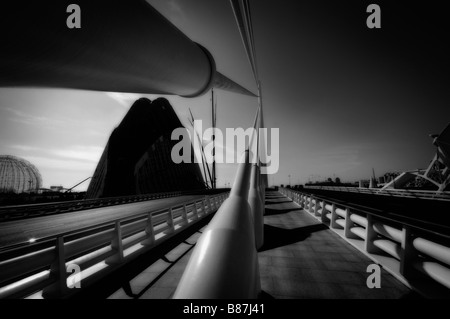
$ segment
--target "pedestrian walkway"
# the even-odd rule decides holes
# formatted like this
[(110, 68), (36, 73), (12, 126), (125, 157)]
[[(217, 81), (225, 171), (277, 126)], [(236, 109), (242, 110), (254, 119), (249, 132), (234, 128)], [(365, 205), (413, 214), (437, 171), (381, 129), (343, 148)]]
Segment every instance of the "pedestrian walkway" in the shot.
[(337, 298), (364, 299), (368, 298), (383, 299), (395, 299), (411, 296), (411, 290), (387, 272), (381, 269), (380, 288), (368, 289), (367, 280), (371, 273), (367, 272), (367, 267), (374, 262), (313, 217), (299, 208), (299, 206), (278, 192), (267, 192), (266, 197), (265, 232), (265, 242), (259, 254), (261, 281), (263, 291), (274, 298), (295, 298), (324, 299)]
[[(259, 253), (259, 263), (261, 279), (262, 298), (289, 299), (332, 299), (336, 298), (363, 299), (394, 299), (416, 297), (409, 289), (387, 272), (381, 269), (380, 288), (369, 288), (366, 281), (371, 274), (366, 268), (374, 262), (303, 210), (289, 199), (277, 192), (267, 192), (264, 233), (265, 242)], [(122, 288), (108, 298), (114, 299), (164, 299), (171, 298), (176, 288), (191, 255), (193, 246), (201, 235), (202, 229), (130, 281), (129, 286)]]

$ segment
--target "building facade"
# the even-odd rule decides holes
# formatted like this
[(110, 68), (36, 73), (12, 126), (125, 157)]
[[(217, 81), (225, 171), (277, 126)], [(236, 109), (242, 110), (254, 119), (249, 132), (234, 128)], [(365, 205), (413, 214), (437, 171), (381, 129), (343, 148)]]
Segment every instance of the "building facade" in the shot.
[(98, 198), (144, 194), (160, 192), (205, 189), (205, 184), (199, 167), (192, 158), (191, 163), (185, 163), (175, 164), (171, 159), (171, 150), (178, 141), (171, 141), (171, 135), (173, 130), (182, 126), (181, 122), (167, 99), (161, 98), (151, 101), (145, 98), (141, 98), (134, 103), (118, 127), (114, 129), (110, 137), (93, 176), (87, 192), (87, 198)]

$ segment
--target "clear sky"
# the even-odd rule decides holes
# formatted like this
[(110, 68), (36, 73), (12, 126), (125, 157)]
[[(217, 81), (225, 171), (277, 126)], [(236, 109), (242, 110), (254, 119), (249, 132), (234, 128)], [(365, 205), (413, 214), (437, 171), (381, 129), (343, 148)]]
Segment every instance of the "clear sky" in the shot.
[[(426, 7), (411, 6), (408, 2), (377, 1), (381, 8), (381, 29), (368, 29), (366, 23), (368, 2), (357, 0), (335, 1), (251, 0), (257, 59), (262, 86), (266, 127), (280, 128), (280, 168), (278, 173), (269, 177), (269, 183), (287, 184), (289, 174), (293, 184), (304, 183), (309, 180), (339, 177), (346, 182), (370, 177), (373, 167), (378, 176), (391, 171), (401, 171), (427, 167), (435, 152), (428, 134), (441, 132), (450, 121), (449, 92), (448, 30), (443, 9), (438, 1), (427, 2)], [(0, 88), (0, 154), (21, 156), (35, 164), (42, 174), (44, 186), (59, 185), (69, 187), (92, 175), (108, 137), (121, 120), (135, 99), (142, 96), (153, 99), (157, 96), (53, 89)], [(255, 93), (256, 88), (230, 4), (228, 0), (147, 0), (158, 10), (193, 40), (203, 45), (212, 53), (219, 71)], [(217, 90), (218, 103), (218, 128), (251, 127), (257, 105), (257, 99)], [(204, 120), (204, 126), (210, 126), (210, 95), (189, 99), (166, 95), (183, 123), (187, 124), (188, 108), (192, 109), (196, 118)], [(226, 164), (218, 166), (218, 187), (233, 181), (236, 165)], [(76, 190), (87, 189), (86, 183)]]

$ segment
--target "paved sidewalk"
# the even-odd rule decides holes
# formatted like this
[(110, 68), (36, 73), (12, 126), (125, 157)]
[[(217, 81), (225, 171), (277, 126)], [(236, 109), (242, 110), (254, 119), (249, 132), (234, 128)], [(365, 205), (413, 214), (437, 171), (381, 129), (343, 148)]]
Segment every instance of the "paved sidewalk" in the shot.
[(380, 299), (396, 299), (409, 296), (411, 291), (399, 281), (381, 268), (381, 288), (368, 289), (366, 282), (371, 273), (367, 273), (367, 266), (373, 263), (371, 260), (317, 220), (301, 209), (289, 199), (277, 192), (267, 192), (266, 197), (265, 234), (265, 243), (259, 253), (260, 270), (262, 287), (267, 297), (279, 298), (318, 299), (342, 298), (361, 299), (371, 298)]

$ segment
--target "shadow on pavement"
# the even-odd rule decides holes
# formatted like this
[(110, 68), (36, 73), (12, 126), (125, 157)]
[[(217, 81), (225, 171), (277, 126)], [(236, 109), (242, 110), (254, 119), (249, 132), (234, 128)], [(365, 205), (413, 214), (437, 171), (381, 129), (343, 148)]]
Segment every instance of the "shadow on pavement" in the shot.
[(264, 245), (260, 248), (260, 252), (292, 244), (297, 242), (302, 241), (309, 237), (312, 233), (328, 229), (327, 225), (319, 224), (312, 225), (301, 227), (293, 229), (288, 229), (276, 227), (269, 225), (264, 225)]
[(268, 216), (279, 215), (288, 213), (292, 211), (301, 211), (301, 209), (299, 208), (280, 209), (276, 209), (268, 208), (266, 207), (264, 216)]
[(287, 203), (291, 203), (292, 202), (291, 200), (287, 200), (275, 201), (266, 200), (265, 203), (266, 205), (275, 204)]

